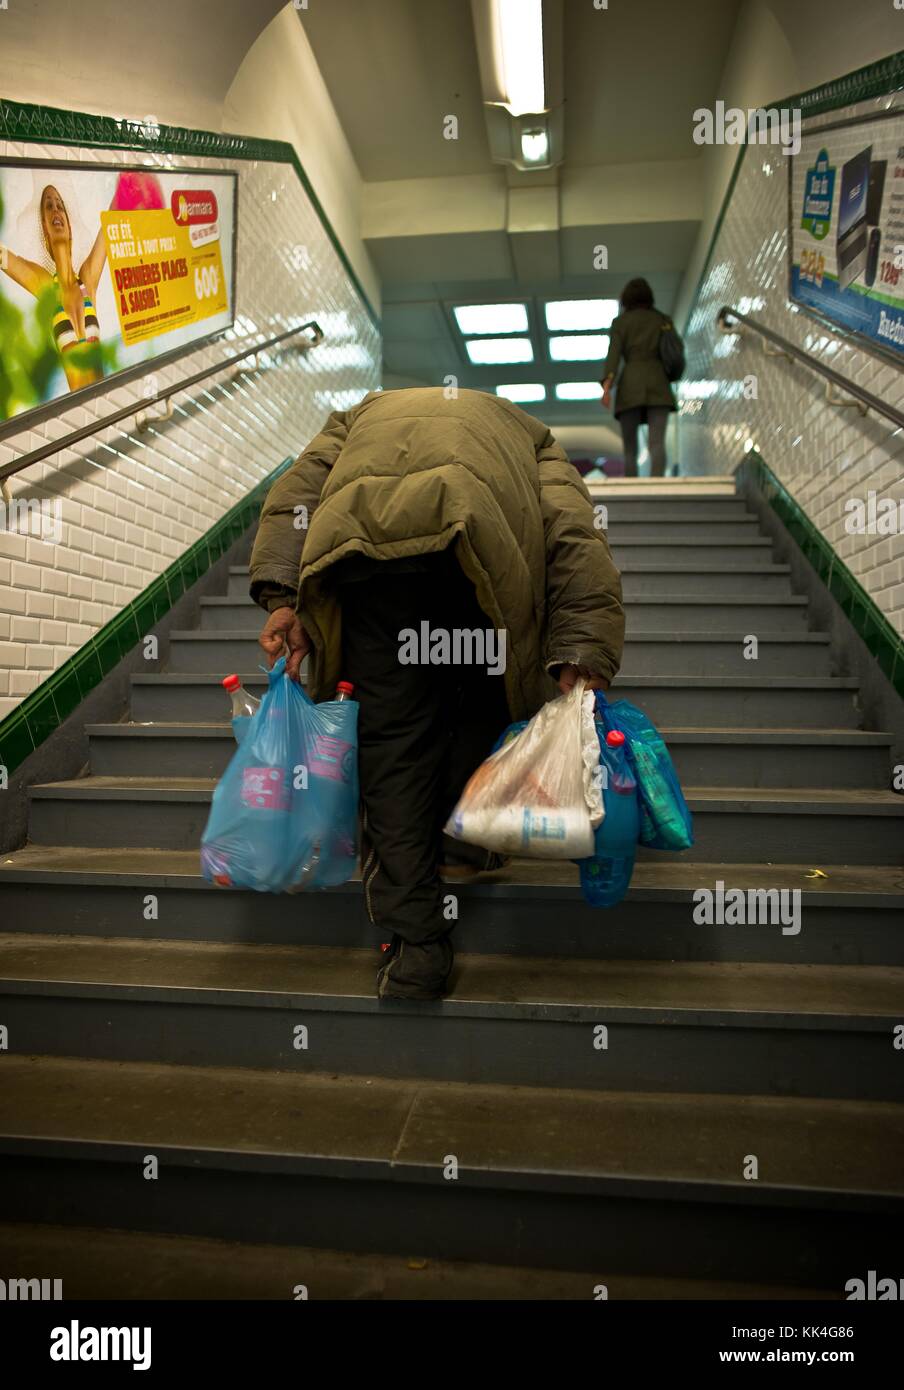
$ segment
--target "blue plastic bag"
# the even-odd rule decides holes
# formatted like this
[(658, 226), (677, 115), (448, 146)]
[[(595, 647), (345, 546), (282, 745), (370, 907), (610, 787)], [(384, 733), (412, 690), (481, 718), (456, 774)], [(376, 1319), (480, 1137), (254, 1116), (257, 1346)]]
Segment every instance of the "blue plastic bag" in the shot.
[(617, 729), (625, 734), (629, 756), (634, 766), (637, 783), (641, 817), (639, 841), (644, 847), (674, 851), (688, 849), (694, 843), (692, 817), (683, 794), (672, 760), (662, 736), (642, 710), (624, 699), (610, 703), (602, 691), (596, 691), (596, 711), (607, 729)]
[(600, 745), (600, 762), (603, 779), (604, 818), (594, 832), (594, 856), (577, 861), (584, 900), (592, 907), (612, 907), (622, 900), (628, 890), (633, 872), (640, 825), (640, 803), (633, 763), (628, 753), (627, 739), (620, 731), (608, 730), (598, 719), (596, 724)]
[(201, 865), (205, 879), (216, 884), (270, 892), (296, 891), (309, 887), (322, 888), (342, 883), (353, 875), (357, 862), (357, 702), (331, 701), (315, 705), (300, 685), (285, 675), (285, 658), (281, 658), (268, 674), (268, 687), (259, 709), (242, 732), (242, 739), (216, 789), (201, 844)]
[(498, 738), (491, 751), (491, 755), (515, 738), (526, 728), (529, 721), (524, 720), (514, 723), (508, 726)]

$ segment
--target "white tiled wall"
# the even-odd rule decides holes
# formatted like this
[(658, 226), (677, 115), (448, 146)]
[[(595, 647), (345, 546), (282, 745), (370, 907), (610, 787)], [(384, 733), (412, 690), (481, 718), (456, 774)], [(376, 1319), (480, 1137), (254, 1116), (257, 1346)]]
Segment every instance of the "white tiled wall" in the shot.
[[(772, 147), (748, 148), (687, 333), (688, 373), (681, 387), (679, 432), (682, 473), (724, 473), (735, 468), (749, 439), (830, 541), (837, 552), (899, 631), (904, 632), (904, 535), (854, 535), (845, 530), (845, 502), (875, 492), (878, 498), (904, 499), (904, 439), (890, 421), (826, 403), (824, 382), (804, 367), (767, 355), (756, 338), (719, 335), (715, 320), (721, 305), (733, 306), (759, 320), (897, 408), (904, 409), (904, 366), (893, 365), (833, 334), (787, 301), (787, 168), (783, 156)], [(889, 97), (822, 116), (805, 125), (805, 132), (831, 121), (889, 106)], [(742, 393), (742, 381), (751, 374), (756, 377), (757, 398), (748, 400)]]
[[(280, 356), (268, 370), (262, 362), (239, 381), (232, 370), (175, 399), (175, 420), (162, 428), (139, 433), (132, 418), (11, 478), (13, 498), (60, 500), (63, 524), (59, 544), (0, 530), (0, 719), (5, 715), (284, 458), (301, 450), (332, 409), (346, 407), (380, 384), (380, 339), (292, 167), (269, 163), (71, 150), (0, 141), (0, 155), (44, 159), (237, 169), (240, 177), (236, 325), (227, 337), (156, 372), (158, 389), (299, 322), (316, 317), (327, 334), (322, 348)], [(9, 461), (126, 404), (143, 405), (141, 381), (122, 387), (0, 443), (0, 463)]]

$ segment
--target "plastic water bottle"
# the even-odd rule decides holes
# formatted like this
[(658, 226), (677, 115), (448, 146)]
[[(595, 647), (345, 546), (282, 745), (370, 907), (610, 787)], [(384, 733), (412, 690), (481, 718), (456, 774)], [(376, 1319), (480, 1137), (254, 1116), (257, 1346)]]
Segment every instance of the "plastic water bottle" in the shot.
[(610, 907), (622, 900), (629, 886), (633, 870), (640, 824), (639, 803), (635, 775), (628, 760), (625, 735), (619, 730), (609, 730), (601, 747), (601, 766), (606, 771), (603, 791), (605, 816), (595, 833), (595, 852), (593, 857), (579, 861), (581, 884), (585, 899), (591, 906)]
[[(282, 837), (280, 833), (284, 816), (290, 805), (290, 797), (284, 770), (277, 766), (245, 767), (242, 777), (241, 797), (243, 804), (257, 811), (252, 838), (243, 848), (259, 867), (271, 862), (277, 865), (282, 854)], [(261, 700), (245, 690), (238, 674), (230, 674), (220, 682), (230, 697), (233, 733), (237, 743), (241, 744), (249, 731), (251, 721), (261, 706)], [(229, 867), (222, 855), (212, 879), (217, 885), (227, 887), (232, 885)]]
[(232, 728), (237, 743), (241, 743), (248, 731), (250, 720), (257, 712), (262, 701), (245, 690), (238, 675), (232, 674), (223, 679), (222, 684), (229, 695), (231, 702)]
[[(316, 780), (316, 798), (322, 825), (326, 827), (325, 834), (315, 844), (312, 855), (295, 889), (310, 887), (323, 888), (347, 881), (347, 861), (356, 854), (356, 844), (345, 840), (335, 827), (341, 820), (339, 809), (354, 771), (355, 748), (351, 741), (332, 735), (315, 735), (308, 756), (309, 788)], [(342, 681), (337, 684), (334, 702), (351, 702), (354, 690), (353, 683)]]

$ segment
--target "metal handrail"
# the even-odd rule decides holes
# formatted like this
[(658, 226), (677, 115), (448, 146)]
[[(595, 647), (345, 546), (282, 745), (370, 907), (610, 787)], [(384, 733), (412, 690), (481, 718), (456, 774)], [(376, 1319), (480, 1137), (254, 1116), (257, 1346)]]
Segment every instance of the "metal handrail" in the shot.
[[(857, 405), (864, 414), (869, 409), (889, 420), (899, 428), (904, 428), (904, 413), (871, 393), (770, 328), (729, 306), (722, 306), (717, 316), (718, 329), (724, 333), (735, 333), (741, 330), (730, 327), (729, 320), (735, 320), (750, 329), (779, 352), (773, 355), (784, 355), (801, 363), (823, 378), (827, 384), (827, 398), (832, 405)], [(831, 394), (832, 385), (844, 391), (852, 400), (840, 400)]]
[(324, 334), (319, 324), (312, 320), (256, 344), (226, 358), (165, 388), (151, 397), (130, 404), (44, 445), (12, 462), (0, 466), (0, 482), (51, 455), (71, 447), (130, 416), (140, 416), (151, 406), (167, 402), (176, 393), (190, 388), (228, 368), (246, 359), (287, 341), (301, 333), (311, 330), (315, 336), (308, 339), (308, 346), (316, 346), (323, 341)]

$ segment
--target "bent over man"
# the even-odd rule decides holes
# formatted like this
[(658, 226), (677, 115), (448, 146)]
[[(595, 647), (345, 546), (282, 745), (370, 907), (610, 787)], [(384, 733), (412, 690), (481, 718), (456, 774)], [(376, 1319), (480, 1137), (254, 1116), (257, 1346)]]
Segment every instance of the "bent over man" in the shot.
[(619, 668), (625, 631), (620, 580), (582, 479), (545, 425), (501, 397), (464, 389), (450, 399), (440, 387), (369, 393), (353, 410), (336, 412), (267, 496), (251, 559), (251, 595), (270, 615), (259, 640), (272, 662), (288, 649), (287, 671), (297, 680), (302, 660), (309, 655), (308, 689), (314, 700), (331, 698), (339, 678), (353, 681), (359, 705), (359, 767), (362, 801), (362, 879), (368, 917), (390, 941), (377, 980), (379, 997), (434, 1000), (448, 991), (453, 955), (440, 882), (500, 867), (496, 857), (444, 837), (442, 828), (466, 783), (509, 721), (527, 718), (581, 675), (605, 690)]

